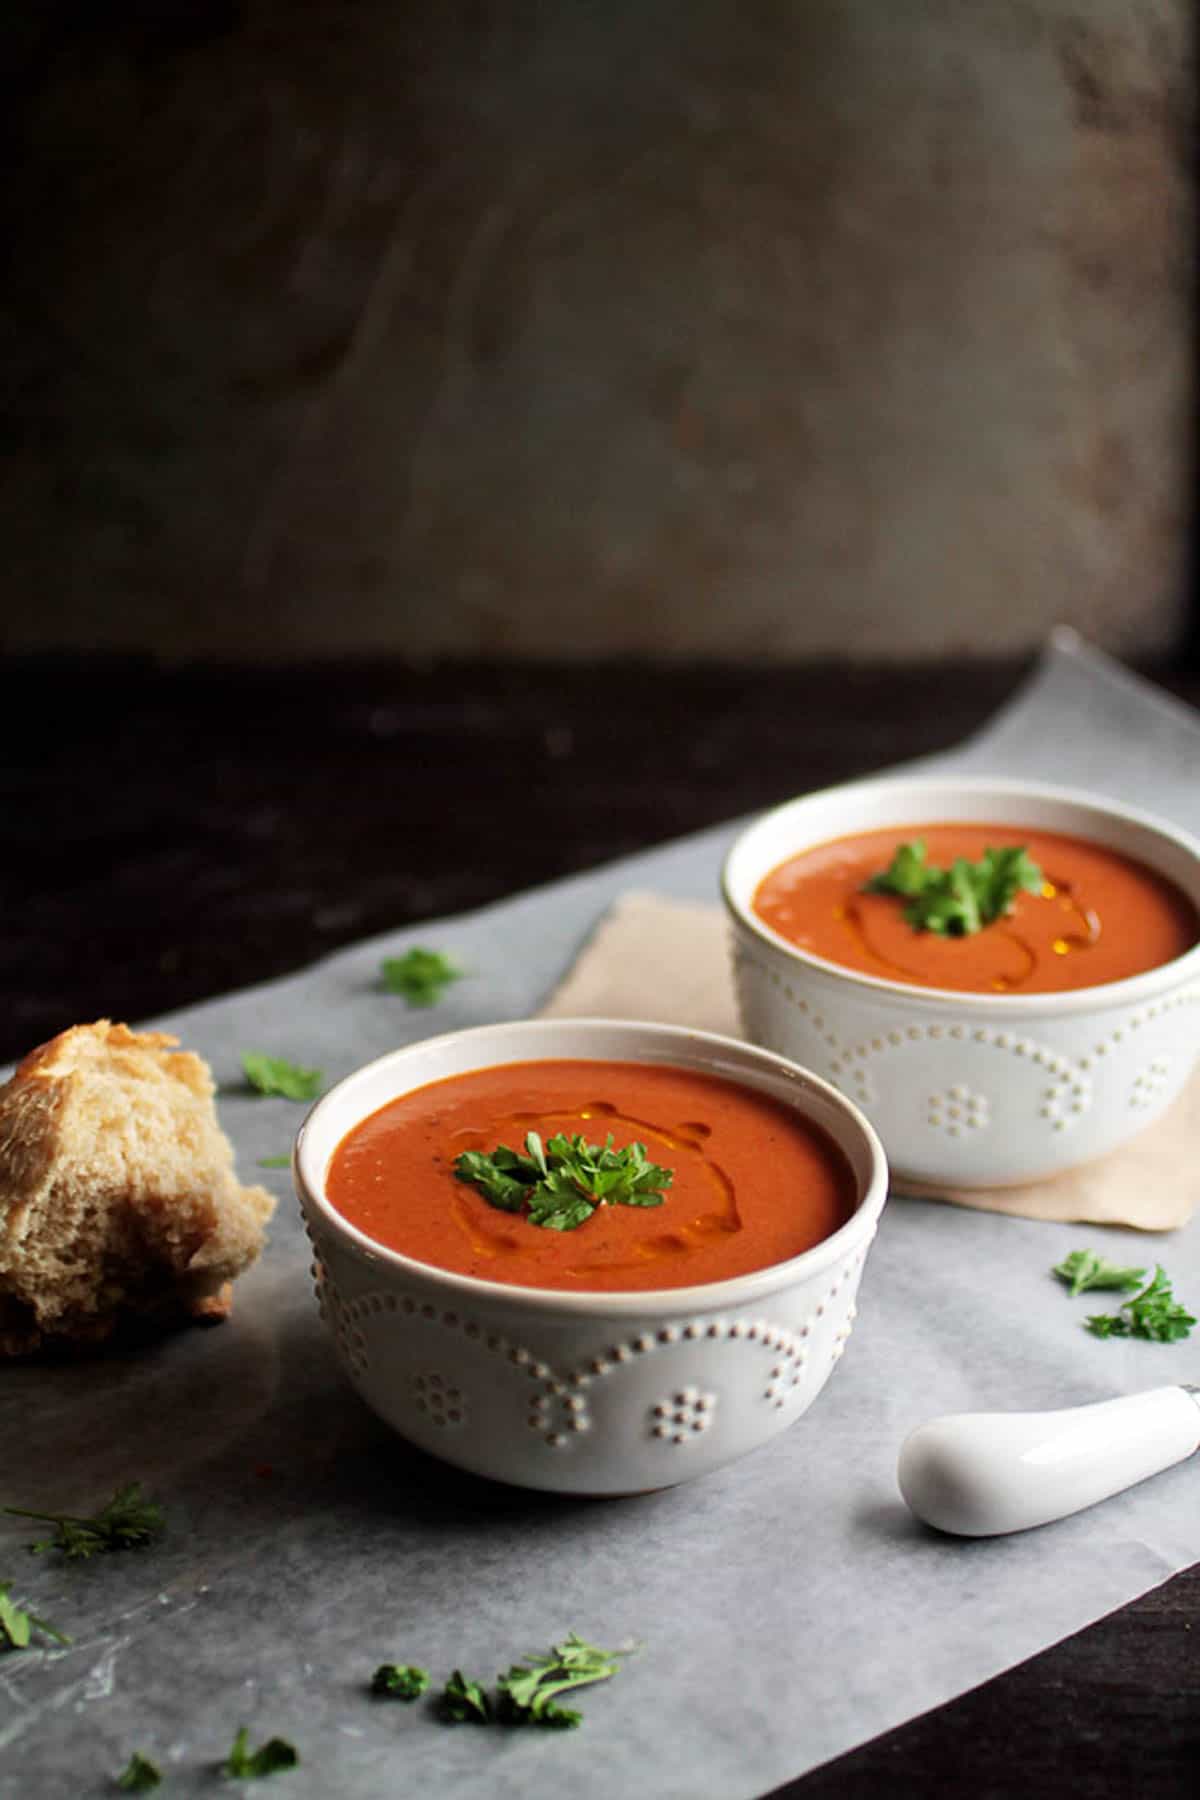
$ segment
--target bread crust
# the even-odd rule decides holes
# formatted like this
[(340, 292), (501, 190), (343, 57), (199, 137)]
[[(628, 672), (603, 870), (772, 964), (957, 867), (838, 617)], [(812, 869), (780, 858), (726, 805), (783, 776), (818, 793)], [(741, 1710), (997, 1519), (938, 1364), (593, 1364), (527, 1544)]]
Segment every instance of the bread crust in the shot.
[(231, 1144), (218, 1125), (212, 1072), (198, 1055), (177, 1049), (177, 1038), (102, 1020), (71, 1028), (27, 1054), (0, 1090), (0, 1356), (26, 1355), (47, 1346), (101, 1343), (124, 1319), (223, 1318), (231, 1305), (230, 1283), (259, 1256), (274, 1201), (265, 1188), (238, 1184)]

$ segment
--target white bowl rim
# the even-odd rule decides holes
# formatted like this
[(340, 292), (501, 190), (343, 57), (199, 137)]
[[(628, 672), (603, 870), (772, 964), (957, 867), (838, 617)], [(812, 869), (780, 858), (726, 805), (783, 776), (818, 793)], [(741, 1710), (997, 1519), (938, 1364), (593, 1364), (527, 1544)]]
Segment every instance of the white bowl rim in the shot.
[[(688, 1027), (646, 1021), (591, 1017), (499, 1021), (448, 1032), (384, 1053), (351, 1072), (314, 1103), (297, 1132), (292, 1151), (293, 1179), (301, 1205), (311, 1204), (329, 1226), (359, 1250), (393, 1270), (461, 1296), (514, 1307), (524, 1312), (584, 1315), (595, 1318), (708, 1312), (751, 1304), (796, 1280), (819, 1273), (864, 1238), (869, 1244), (888, 1194), (889, 1176), (886, 1155), (877, 1133), (861, 1110), (833, 1085), (794, 1061), (741, 1039)], [(496, 1282), (447, 1270), (396, 1251), (370, 1237), (336, 1211), (324, 1191), (323, 1170), (314, 1169), (309, 1152), (310, 1131), (317, 1114), (345, 1088), (390, 1063), (400, 1065), (451, 1043), (489, 1038), (498, 1032), (536, 1042), (539, 1037), (579, 1026), (585, 1042), (597, 1026), (645, 1033), (649, 1042), (662, 1045), (664, 1054), (639, 1060), (669, 1064), (671, 1044), (736, 1054), (796, 1084), (797, 1092), (813, 1091), (860, 1136), (871, 1172), (856, 1207), (844, 1224), (798, 1256), (719, 1281), (683, 1287), (627, 1290), (557, 1289)], [(430, 1083), (420, 1080), (397, 1088), (391, 1099)], [(581, 1046), (577, 1060), (621, 1060), (610, 1056), (588, 1056)], [(475, 1067), (493, 1066), (485, 1057)], [(363, 1110), (355, 1123), (371, 1114)]]
[[(841, 783), (796, 796), (758, 815), (740, 832), (723, 860), (719, 885), (725, 905), (738, 925), (773, 951), (845, 983), (848, 988), (904, 1001), (905, 1005), (951, 1005), (985, 1015), (1066, 1015), (1143, 1001), (1200, 975), (1200, 940), (1182, 955), (1134, 976), (1077, 989), (1049, 992), (979, 993), (894, 980), (851, 969), (792, 944), (755, 915), (734, 890), (731, 868), (759, 832), (765, 833), (787, 814), (843, 794), (848, 801), (877, 793), (910, 792), (917, 801), (925, 793), (958, 790), (964, 797), (1038, 799), (1103, 813), (1136, 830), (1161, 837), (1193, 859), (1200, 879), (1200, 838), (1147, 809), (1123, 805), (1095, 791), (1028, 779), (948, 771), (907, 775), (897, 772)], [(800, 843), (793, 855), (809, 846)], [(813, 845), (831, 840), (814, 838)], [(851, 824), (844, 835), (854, 834)]]

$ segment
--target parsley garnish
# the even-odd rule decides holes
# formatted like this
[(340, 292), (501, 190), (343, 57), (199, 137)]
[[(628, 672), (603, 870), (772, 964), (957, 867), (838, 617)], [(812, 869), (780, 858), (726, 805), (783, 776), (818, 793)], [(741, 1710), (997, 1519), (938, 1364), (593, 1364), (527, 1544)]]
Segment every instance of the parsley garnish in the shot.
[(261, 1168), (285, 1168), (291, 1165), (291, 1156), (287, 1153), (268, 1156), (257, 1159), (257, 1166)]
[(558, 1696), (572, 1689), (611, 1678), (620, 1668), (620, 1657), (629, 1653), (602, 1650), (572, 1633), (544, 1654), (529, 1656), (497, 1678), (497, 1699), (494, 1708), (480, 1683), (469, 1681), (456, 1668), (439, 1699), (439, 1714), (445, 1722), (489, 1723), (494, 1719), (508, 1725), (532, 1724), (548, 1728), (571, 1729), (581, 1724), (581, 1713), (558, 1704)]
[(70, 1559), (83, 1559), (99, 1553), (144, 1546), (164, 1528), (163, 1512), (155, 1501), (142, 1497), (139, 1482), (119, 1488), (100, 1512), (91, 1516), (62, 1515), (16, 1507), (4, 1507), (4, 1513), (52, 1524), (55, 1528), (53, 1535), (29, 1546), (36, 1554), (56, 1548)]
[(428, 1007), (437, 1002), (445, 988), (462, 977), (463, 971), (441, 953), (418, 947), (409, 951), (402, 957), (385, 959), (380, 967), (386, 991), (403, 996), (411, 1007)]
[(523, 1664), (515, 1664), (498, 1681), (500, 1696), (500, 1716), (505, 1722), (515, 1724), (531, 1723), (552, 1728), (575, 1728), (581, 1723), (582, 1716), (579, 1712), (557, 1705), (557, 1696), (570, 1689), (611, 1678), (618, 1670), (620, 1652), (610, 1652), (589, 1644), (572, 1631), (563, 1644), (553, 1646), (547, 1654), (528, 1656)]
[(250, 1085), (262, 1095), (281, 1097), (296, 1101), (306, 1101), (317, 1097), (325, 1073), (319, 1069), (308, 1069), (262, 1052), (244, 1052), (241, 1059), (243, 1070)]
[(129, 1792), (147, 1792), (158, 1786), (162, 1779), (161, 1772), (155, 1764), (139, 1752), (135, 1751), (116, 1782), (119, 1789)]
[(1043, 873), (1022, 847), (987, 849), (977, 862), (958, 857), (948, 870), (927, 864), (925, 843), (919, 839), (898, 847), (887, 870), (869, 879), (864, 891), (896, 894), (908, 900), (903, 917), (913, 928), (950, 936), (970, 936), (1011, 910), (1018, 891), (1037, 892), (1043, 884)]
[(600, 1204), (655, 1206), (663, 1204), (663, 1191), (673, 1183), (673, 1170), (649, 1163), (643, 1143), (635, 1142), (620, 1150), (614, 1149), (612, 1132), (603, 1145), (588, 1144), (582, 1135), (555, 1134), (544, 1146), (538, 1133), (532, 1131), (526, 1135), (524, 1157), (502, 1144), (491, 1154), (474, 1151), (462, 1152), (454, 1163), (457, 1178), (475, 1187), (493, 1207), (510, 1212), (525, 1212), (530, 1224), (559, 1231), (574, 1229), (589, 1219)]
[(21, 1650), (28, 1647), (34, 1630), (62, 1645), (70, 1644), (71, 1639), (38, 1616), (18, 1606), (9, 1595), (9, 1582), (0, 1582), (0, 1650)]
[(1108, 1261), (1089, 1249), (1071, 1252), (1051, 1271), (1068, 1287), (1072, 1297), (1089, 1290), (1133, 1291), (1145, 1281), (1145, 1268), (1122, 1267)]
[(229, 1753), (222, 1767), (222, 1773), (232, 1779), (257, 1779), (297, 1765), (300, 1757), (292, 1744), (280, 1737), (272, 1737), (252, 1753), (248, 1748), (249, 1736), (247, 1727), (243, 1726), (237, 1731)]
[(1134, 1298), (1123, 1303), (1118, 1313), (1092, 1315), (1085, 1321), (1085, 1328), (1098, 1337), (1133, 1337), (1160, 1342), (1176, 1342), (1188, 1337), (1197, 1320), (1174, 1299), (1171, 1283), (1160, 1266), (1156, 1266), (1154, 1277)]
[(439, 1715), (445, 1723), (490, 1723), (492, 1717), (490, 1705), (481, 1684), (466, 1679), (457, 1668), (446, 1683), (438, 1702)]
[(427, 1690), (430, 1684), (430, 1678), (427, 1670), (415, 1665), (399, 1665), (386, 1663), (377, 1667), (370, 1684), (370, 1692), (378, 1697), (393, 1698), (411, 1702), (415, 1700)]

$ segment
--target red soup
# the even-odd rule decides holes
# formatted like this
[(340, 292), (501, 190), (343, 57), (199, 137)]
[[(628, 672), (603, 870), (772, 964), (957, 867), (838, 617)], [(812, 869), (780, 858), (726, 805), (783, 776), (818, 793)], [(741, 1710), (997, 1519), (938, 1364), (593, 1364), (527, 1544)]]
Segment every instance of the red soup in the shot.
[[(549, 1288), (610, 1291), (681, 1287), (725, 1279), (791, 1259), (833, 1233), (852, 1215), (858, 1193), (848, 1159), (826, 1134), (781, 1103), (722, 1078), (671, 1066), (602, 1061), (554, 1060), (503, 1065), (436, 1082), (390, 1102), (347, 1134), (332, 1157), (325, 1182), (329, 1201), (342, 1216), (377, 1243), (439, 1268), (503, 1283)], [(595, 1158), (564, 1157), (563, 1142), (579, 1140), (602, 1152), (610, 1133), (617, 1174), (596, 1204)], [(515, 1173), (493, 1184), (512, 1210), (502, 1210), (469, 1176), (484, 1157), (494, 1178), (501, 1144), (522, 1160)], [(547, 1186), (527, 1147), (531, 1132), (554, 1180)], [(577, 1220), (565, 1228), (534, 1222), (539, 1217)]]
[[(798, 947), (853, 970), (906, 983), (973, 992), (1058, 992), (1122, 980), (1174, 960), (1198, 942), (1200, 923), (1195, 906), (1177, 887), (1146, 865), (1098, 843), (1067, 835), (991, 823), (903, 825), (850, 836), (813, 847), (776, 868), (760, 883), (752, 909), (771, 928)], [(866, 890), (866, 883), (886, 870), (899, 845), (921, 840), (930, 865), (948, 869), (958, 857), (976, 863), (988, 850), (1023, 847), (1042, 874), (1037, 890), (1016, 892), (1008, 911), (968, 935), (942, 935), (909, 922), (904, 896)]]

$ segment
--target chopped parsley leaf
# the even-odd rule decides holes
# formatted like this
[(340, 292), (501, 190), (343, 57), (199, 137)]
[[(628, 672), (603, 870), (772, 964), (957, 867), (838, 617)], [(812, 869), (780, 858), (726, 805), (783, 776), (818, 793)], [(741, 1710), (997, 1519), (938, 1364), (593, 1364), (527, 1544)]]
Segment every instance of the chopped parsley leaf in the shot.
[(1133, 1291), (1145, 1281), (1145, 1268), (1122, 1267), (1108, 1261), (1088, 1248), (1069, 1253), (1052, 1271), (1068, 1288), (1072, 1297), (1089, 1290)]
[(0, 1650), (22, 1650), (28, 1648), (34, 1630), (62, 1645), (70, 1645), (71, 1639), (38, 1616), (18, 1606), (9, 1594), (10, 1582), (0, 1582)]
[(68, 1559), (86, 1559), (95, 1554), (145, 1546), (165, 1527), (162, 1509), (155, 1501), (142, 1496), (140, 1483), (134, 1482), (118, 1489), (100, 1512), (90, 1516), (61, 1515), (17, 1507), (6, 1507), (2, 1510), (7, 1514), (50, 1524), (55, 1527), (53, 1535), (30, 1546), (36, 1554), (53, 1549), (61, 1551)]
[(1085, 1323), (1085, 1329), (1099, 1337), (1129, 1337), (1168, 1343), (1187, 1339), (1198, 1320), (1174, 1299), (1171, 1283), (1160, 1266), (1156, 1266), (1154, 1277), (1139, 1293), (1122, 1305), (1118, 1312), (1090, 1316)]
[(117, 1779), (116, 1786), (123, 1791), (137, 1793), (150, 1791), (160, 1785), (162, 1778), (161, 1772), (157, 1766), (140, 1752), (134, 1751), (125, 1768)]
[(272, 1737), (255, 1751), (250, 1751), (248, 1728), (244, 1726), (237, 1731), (229, 1753), (222, 1767), (222, 1773), (232, 1779), (257, 1779), (296, 1766), (299, 1761), (298, 1753), (288, 1741), (278, 1737)]
[(621, 1653), (606, 1651), (588, 1643), (572, 1632), (562, 1644), (554, 1645), (547, 1654), (528, 1656), (522, 1664), (515, 1664), (497, 1681), (501, 1698), (500, 1718), (510, 1724), (530, 1723), (552, 1728), (575, 1728), (581, 1723), (582, 1714), (558, 1704), (558, 1696), (572, 1689), (611, 1678), (619, 1670)]
[(430, 1677), (426, 1670), (416, 1665), (400, 1665), (385, 1663), (377, 1667), (370, 1684), (370, 1692), (378, 1697), (399, 1699), (408, 1702), (416, 1700), (430, 1687)]
[(402, 957), (385, 959), (380, 968), (386, 992), (402, 995), (412, 1007), (429, 1007), (439, 1000), (445, 988), (461, 978), (464, 972), (442, 953), (415, 946)]
[(482, 1686), (465, 1678), (457, 1668), (444, 1686), (438, 1705), (439, 1715), (444, 1723), (490, 1723), (492, 1716), (490, 1704)]
[(262, 1052), (250, 1051), (243, 1053), (241, 1059), (243, 1070), (250, 1086), (262, 1095), (282, 1097), (294, 1101), (305, 1101), (316, 1098), (324, 1078), (323, 1070), (306, 1068)]
[(458, 1179), (476, 1188), (495, 1208), (511, 1212), (523, 1212), (532, 1225), (565, 1232), (585, 1223), (600, 1205), (657, 1206), (663, 1204), (663, 1191), (673, 1183), (673, 1170), (649, 1163), (643, 1143), (634, 1142), (620, 1150), (614, 1149), (612, 1132), (603, 1145), (589, 1144), (582, 1135), (555, 1134), (544, 1145), (539, 1134), (532, 1131), (526, 1135), (524, 1156), (501, 1144), (491, 1154), (470, 1150), (457, 1156), (454, 1167)]
[(913, 928), (947, 936), (969, 936), (1011, 911), (1019, 891), (1038, 892), (1043, 884), (1043, 873), (1022, 847), (988, 848), (977, 862), (957, 857), (948, 870), (927, 864), (925, 841), (918, 839), (897, 847), (888, 868), (867, 880), (864, 891), (893, 894), (905, 898), (904, 917)]

